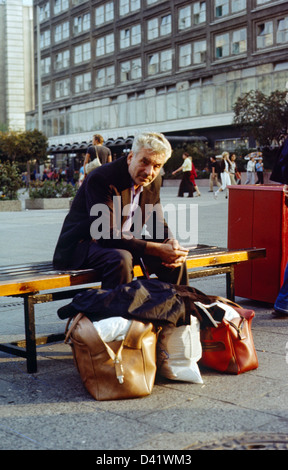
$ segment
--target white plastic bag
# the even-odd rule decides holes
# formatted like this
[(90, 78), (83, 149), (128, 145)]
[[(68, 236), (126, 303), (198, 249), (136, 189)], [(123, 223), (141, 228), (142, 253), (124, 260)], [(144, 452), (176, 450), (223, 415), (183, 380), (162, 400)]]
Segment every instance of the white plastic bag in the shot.
[(178, 327), (168, 325), (162, 328), (157, 343), (157, 371), (163, 376), (169, 379), (174, 380), (185, 381), (195, 383), (203, 383), (199, 368), (197, 363), (200, 359), (202, 355), (202, 348), (200, 340), (200, 325), (199, 320), (192, 315), (190, 325), (185, 325)]
[(112, 317), (98, 321), (92, 322), (97, 331), (99, 335), (104, 342), (121, 341), (126, 337), (128, 331), (132, 321), (121, 317)]

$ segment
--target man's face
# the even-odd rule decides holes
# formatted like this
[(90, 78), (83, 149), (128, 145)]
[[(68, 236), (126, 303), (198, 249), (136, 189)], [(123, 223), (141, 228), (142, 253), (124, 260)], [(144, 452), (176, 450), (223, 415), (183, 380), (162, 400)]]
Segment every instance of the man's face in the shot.
[(162, 167), (165, 162), (165, 155), (163, 154), (159, 155), (154, 153), (150, 150), (146, 149), (141, 149), (138, 153), (134, 155), (131, 151), (129, 154), (127, 160), (129, 173), (135, 184), (139, 186), (146, 186), (150, 184), (158, 175)]

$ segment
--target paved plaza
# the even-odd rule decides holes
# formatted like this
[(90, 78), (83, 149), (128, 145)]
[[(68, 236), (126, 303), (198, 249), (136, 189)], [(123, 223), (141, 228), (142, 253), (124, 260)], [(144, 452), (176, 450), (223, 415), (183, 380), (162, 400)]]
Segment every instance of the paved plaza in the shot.
[[(141, 399), (106, 402), (96, 402), (86, 391), (75, 368), (70, 347), (61, 342), (38, 347), (38, 373), (27, 374), (25, 360), (0, 352), (0, 450), (93, 450), (99, 452), (99, 456), (116, 455), (124, 451), (140, 464), (140, 455), (168, 451), (172, 454), (177, 451), (189, 456), (192, 450), (205, 449), (243, 449), (264, 450), (288, 449), (288, 365), (286, 360), (288, 341), (288, 318), (274, 318), (272, 306), (237, 297), (235, 301), (244, 307), (254, 309), (256, 314), (252, 324), (255, 344), (259, 361), (259, 369), (237, 376), (226, 375), (201, 369), (203, 384), (193, 384), (166, 380), (158, 377), (151, 395)], [(56, 242), (67, 210), (23, 210), (19, 212), (0, 213), (0, 265), (51, 260)], [(227, 247), (228, 201), (221, 193), (216, 201), (206, 187), (201, 188), (201, 198), (177, 198), (177, 187), (162, 187), (162, 204), (172, 212), (177, 210), (183, 222), (191, 204), (197, 204), (198, 219), (192, 222), (198, 226), (198, 243)], [(1, 327), (0, 332), (0, 342), (9, 342), (24, 337), (22, 298), (0, 298)], [(57, 309), (67, 301), (36, 305), (36, 330), (38, 335), (64, 332), (67, 323), (57, 317)], [(190, 283), (207, 294), (225, 295), (225, 277), (221, 275), (194, 280)], [(181, 224), (177, 223), (177, 230), (181, 230)]]

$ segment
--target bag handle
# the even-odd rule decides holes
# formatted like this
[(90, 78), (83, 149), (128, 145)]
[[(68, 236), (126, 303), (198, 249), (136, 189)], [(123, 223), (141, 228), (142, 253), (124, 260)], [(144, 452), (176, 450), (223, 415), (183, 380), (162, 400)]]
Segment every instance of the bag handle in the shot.
[[(65, 336), (64, 343), (66, 343), (67, 344), (69, 340), (72, 333), (81, 319), (85, 316), (84, 315), (83, 313), (79, 313), (74, 317), (70, 317), (66, 325), (65, 332)], [(72, 320), (74, 320), (71, 326), (69, 327), (70, 324)]]
[(228, 305), (235, 306), (233, 307), (242, 308), (240, 309), (244, 308), (242, 307), (238, 304), (231, 300), (220, 296), (216, 296), (215, 298), (220, 301)]
[(120, 347), (116, 354), (109, 345), (102, 340), (103, 344), (104, 344), (108, 354), (114, 363), (116, 376), (120, 384), (124, 384), (124, 372), (122, 362), (122, 352), (124, 345), (125, 338), (121, 343)]

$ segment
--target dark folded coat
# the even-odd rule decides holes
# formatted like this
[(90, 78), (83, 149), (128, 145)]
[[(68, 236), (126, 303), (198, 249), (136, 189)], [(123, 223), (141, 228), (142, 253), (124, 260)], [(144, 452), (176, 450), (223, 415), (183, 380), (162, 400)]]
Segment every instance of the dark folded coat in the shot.
[[(190, 324), (190, 315), (196, 316), (199, 320), (202, 328), (207, 324), (207, 319), (205, 315), (203, 316), (193, 302), (199, 301), (207, 305), (215, 301), (216, 296), (208, 296), (193, 287), (172, 285), (155, 279), (147, 280), (135, 280), (128, 284), (120, 285), (117, 288), (105, 290), (101, 289), (89, 289), (76, 295), (69, 306), (72, 316), (79, 312), (83, 313), (92, 321), (98, 321), (105, 318), (116, 316), (120, 316), (129, 319), (135, 319), (141, 321), (148, 321), (160, 325), (169, 323), (175, 326)], [(59, 309), (57, 314), (61, 313), (61, 309)]]

